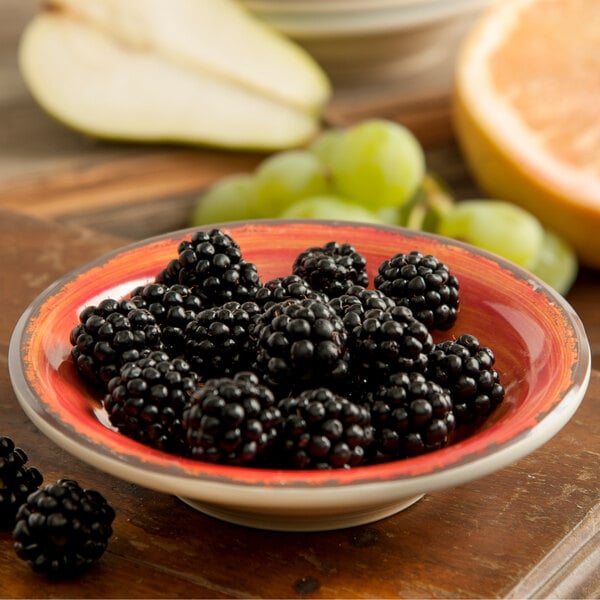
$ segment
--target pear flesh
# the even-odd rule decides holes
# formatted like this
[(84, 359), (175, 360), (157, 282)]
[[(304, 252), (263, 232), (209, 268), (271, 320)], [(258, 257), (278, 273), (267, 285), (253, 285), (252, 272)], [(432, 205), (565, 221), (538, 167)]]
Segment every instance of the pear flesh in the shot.
[[(20, 43), (20, 68), (30, 92), (46, 111), (73, 128), (97, 137), (142, 141), (167, 141), (245, 149), (270, 150), (300, 145), (311, 139), (319, 129), (319, 114), (330, 93), (327, 81), (319, 67), (298, 48), (275, 34), (227, 0), (146, 0), (142, 1), (82, 0), (54, 0), (60, 9), (41, 12), (26, 27)], [(209, 6), (212, 17), (201, 21), (192, 7)], [(292, 49), (271, 60), (270, 52), (276, 52), (280, 45)], [(215, 14), (232, 17), (217, 30), (219, 21)]]
[(221, 76), (303, 110), (318, 111), (328, 99), (331, 91), (328, 81), (323, 72), (305, 51), (251, 15), (237, 1), (225, 0), (52, 0), (52, 5), (77, 18), (92, 24), (119, 41), (139, 50), (152, 50), (176, 62)]

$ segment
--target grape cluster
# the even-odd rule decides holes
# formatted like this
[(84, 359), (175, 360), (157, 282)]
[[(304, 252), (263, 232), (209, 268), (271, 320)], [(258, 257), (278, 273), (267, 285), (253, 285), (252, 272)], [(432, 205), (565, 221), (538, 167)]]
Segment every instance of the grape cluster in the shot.
[(436, 177), (427, 171), (423, 148), (409, 129), (393, 121), (382, 119), (368, 119), (350, 127), (326, 130), (308, 148), (282, 151), (265, 158), (253, 173), (235, 174), (222, 179), (204, 193), (197, 203), (192, 220), (194, 226), (230, 221), (264, 218), (324, 219), (382, 223), (432, 232), (464, 241), (504, 257), (529, 270), (564, 294), (568, 291), (577, 273), (577, 257), (566, 241), (544, 227), (536, 217), (514, 204), (490, 199), (458, 201)]
[[(436, 344), (432, 334), (450, 330), (459, 316), (459, 281), (446, 264), (417, 250), (396, 254), (383, 261), (370, 281), (364, 255), (348, 242), (331, 241), (299, 251), (286, 273), (261, 285), (256, 265), (243, 261), (241, 247), (222, 230), (215, 229), (198, 233), (178, 244), (179, 268), (172, 261), (156, 274), (155, 283), (131, 291), (131, 295), (154, 318), (152, 347), (138, 349), (128, 360), (121, 357), (117, 374), (107, 383), (90, 372), (96, 363), (86, 361), (84, 370), (74, 353), (74, 364), (84, 379), (98, 384), (108, 420), (121, 434), (162, 451), (203, 461), (246, 466), (297, 469), (347, 468), (410, 457), (443, 448), (464, 430), (488, 416), (503, 400), (504, 390), (494, 366), (495, 354), (471, 335), (451, 336)], [(190, 244), (211, 238), (257, 275), (251, 292), (245, 280), (236, 277), (221, 285), (189, 276)], [(178, 314), (179, 344), (163, 344), (162, 335), (172, 338), (173, 321), (162, 317), (174, 310)], [(218, 251), (206, 254), (202, 272), (215, 272), (222, 261)], [(106, 299), (101, 303), (130, 308), (131, 298)], [(91, 310), (87, 308), (73, 332), (78, 333)], [(72, 335), (73, 348), (80, 346), (80, 335)], [(187, 314), (185, 298), (194, 299)], [(229, 299), (238, 296), (242, 289), (244, 302)], [(93, 327), (87, 335), (95, 343)], [(106, 368), (98, 361), (98, 371)]]

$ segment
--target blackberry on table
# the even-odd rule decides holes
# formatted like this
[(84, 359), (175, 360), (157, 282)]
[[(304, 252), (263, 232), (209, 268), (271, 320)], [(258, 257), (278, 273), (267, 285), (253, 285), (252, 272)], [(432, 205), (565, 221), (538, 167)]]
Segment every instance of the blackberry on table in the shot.
[(168, 452), (181, 453), (183, 443), (182, 424), (183, 411), (190, 395), (196, 387), (197, 377), (186, 362), (180, 358), (171, 359), (165, 352), (157, 351), (150, 353), (147, 357), (128, 363), (122, 367), (120, 375), (112, 379), (108, 386), (108, 392), (104, 399), (104, 407), (111, 423), (121, 433), (144, 444)]
[(431, 329), (447, 330), (456, 322), (459, 306), (459, 281), (449, 270), (447, 266), (432, 255), (424, 255), (418, 251), (413, 251), (406, 254), (398, 253), (381, 264), (374, 282), (375, 287), (401, 305), (406, 306), (412, 310), (415, 317)]
[(18, 557), (28, 562), (34, 571), (42, 573), (54, 578), (65, 578), (77, 575), (89, 567), (103, 555), (111, 535), (115, 512), (100, 493), (94, 490), (85, 490), (76, 481), (68, 479), (60, 479), (56, 483), (48, 484), (31, 494), (25, 503), (19, 508), (13, 533), (14, 547)]
[(231, 301), (219, 307), (204, 309), (197, 314), (195, 319), (189, 322), (185, 330), (185, 339), (184, 356), (196, 373), (203, 379), (232, 375), (236, 372), (248, 368), (254, 356), (253, 333), (256, 320), (262, 311), (256, 302), (249, 301), (242, 303)]
[(138, 307), (130, 300), (105, 299), (96, 306), (87, 306), (79, 315), (80, 323), (73, 328), (70, 334), (71, 353), (77, 369), (85, 379), (94, 384), (104, 387), (114, 376), (118, 375), (120, 367), (125, 363), (139, 358), (150, 350), (162, 348), (160, 329), (150, 311)]
[(213, 229), (209, 231), (196, 231), (191, 238), (180, 243), (178, 250), (178, 268), (168, 267), (173, 274), (162, 273), (156, 278), (169, 285), (177, 274), (177, 282), (191, 289), (193, 293), (199, 297), (205, 307), (216, 306), (232, 300), (242, 302), (253, 299), (261, 284), (256, 265), (243, 259), (239, 246), (232, 237), (219, 229)]
[(160, 337), (164, 350), (174, 357), (183, 353), (185, 338), (184, 333), (186, 325), (195, 318), (196, 314), (204, 308), (199, 297), (192, 293), (190, 289), (180, 284), (174, 284), (169, 286), (159, 283), (151, 283), (135, 288), (131, 293), (131, 301), (139, 308), (147, 309), (153, 316), (160, 328)]
[(373, 442), (373, 433), (368, 410), (359, 404), (357, 404), (325, 387), (304, 390), (299, 395), (288, 397), (280, 401), (278, 405), (284, 420), (284, 427), (280, 446), (284, 467), (300, 469), (312, 468), (321, 469), (346, 468), (357, 466), (364, 461)]
[(413, 371), (424, 372), (427, 366), (427, 356), (434, 346), (433, 339), (426, 326), (415, 318), (408, 307), (396, 306), (388, 310), (372, 309), (365, 312), (360, 323), (353, 328), (349, 336), (349, 347), (352, 371), (361, 381), (380, 382), (381, 378), (400, 371)]
[(16, 447), (12, 439), (6, 436), (0, 436), (0, 527), (13, 527), (15, 516), (20, 505), (27, 499), (28, 495), (36, 490), (41, 485), (43, 478), (38, 469), (27, 465), (28, 459), (27, 455), (23, 449)]
[(206, 462), (235, 465), (258, 466), (269, 462), (271, 450), (280, 430), (282, 422), (280, 412), (275, 404), (275, 398), (271, 390), (262, 384), (256, 374), (248, 371), (242, 371), (231, 377), (210, 379), (193, 393), (186, 409), (183, 421), (188, 454), (192, 457)]
[(308, 282), (298, 275), (292, 274), (286, 276), (274, 278), (264, 283), (257, 291), (255, 301), (264, 308), (268, 308), (274, 304), (280, 302), (290, 299), (317, 299), (327, 303), (328, 299), (327, 294), (312, 289)]
[(375, 429), (377, 460), (391, 460), (419, 455), (447, 446), (456, 427), (452, 403), (449, 393), (437, 384), (418, 372), (398, 372), (389, 376), (387, 380), (367, 396), (372, 425)]
[(368, 275), (366, 269), (366, 259), (349, 243), (341, 244), (333, 240), (321, 246), (308, 248), (296, 257), (292, 269), (293, 273), (305, 279), (314, 290), (323, 292), (331, 298), (339, 296), (347, 291), (349, 287), (356, 284), (366, 286), (368, 282)]
[(259, 317), (255, 331), (257, 343), (256, 354), (256, 366), (264, 377), (266, 383), (280, 392), (318, 386), (319, 382), (333, 385), (344, 380), (348, 373), (346, 350), (347, 335), (342, 322), (333, 309), (325, 303), (318, 300), (289, 300), (274, 305)]
[(482, 345), (474, 335), (462, 334), (455, 340), (446, 340), (437, 344), (429, 355), (427, 373), (428, 377), (450, 391), (456, 418), (458, 424), (472, 423), (480, 417), (490, 414), (503, 400), (505, 393), (498, 373), (494, 367), (495, 356), (491, 348)]

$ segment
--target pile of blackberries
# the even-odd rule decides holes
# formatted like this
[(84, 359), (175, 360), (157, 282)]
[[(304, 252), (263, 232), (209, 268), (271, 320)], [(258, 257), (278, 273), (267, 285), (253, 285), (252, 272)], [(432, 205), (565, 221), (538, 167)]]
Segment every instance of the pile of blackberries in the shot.
[(459, 310), (459, 282), (446, 265), (433, 256), (416, 251), (396, 254), (381, 264), (370, 288), (365, 258), (351, 244), (332, 241), (302, 251), (282, 276), (262, 282), (256, 265), (245, 260), (237, 242), (222, 229), (197, 232), (179, 244), (178, 253), (147, 285), (138, 287), (125, 298), (109, 299), (84, 309), (71, 334), (72, 356), (80, 375), (99, 388), (111, 424), (124, 435), (161, 450), (214, 463), (288, 469), (347, 468), (410, 457), (436, 450), (452, 442), (458, 429), (488, 416), (503, 399), (504, 391), (494, 366), (494, 352), (467, 333), (435, 344), (431, 332), (449, 330), (456, 322)]

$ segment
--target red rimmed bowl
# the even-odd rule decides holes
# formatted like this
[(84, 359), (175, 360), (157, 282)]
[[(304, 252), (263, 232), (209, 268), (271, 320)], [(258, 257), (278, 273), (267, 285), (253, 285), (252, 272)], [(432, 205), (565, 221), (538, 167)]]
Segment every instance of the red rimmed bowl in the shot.
[(181, 230), (128, 246), (101, 258), (61, 278), (38, 297), (23, 314), (14, 331), (9, 348), (9, 368), (14, 389), (24, 411), (43, 433), (74, 455), (100, 469), (131, 482), (177, 496), (203, 512), (234, 523), (276, 530), (327, 530), (372, 522), (404, 509), (426, 493), (461, 484), (489, 474), (531, 453), (555, 435), (573, 415), (586, 392), (591, 370), (590, 349), (582, 324), (574, 311), (562, 297), (532, 275), (499, 258), (469, 246), (437, 236), (390, 227), (333, 222), (261, 221), (220, 225), (238, 242), (246, 259), (256, 264), (263, 281), (290, 273), (294, 257), (305, 248), (333, 240), (352, 243), (367, 259), (371, 282), (380, 262), (396, 253), (418, 249), (444, 260), (461, 282), (461, 306), (457, 322), (452, 330), (433, 336), (438, 341), (470, 332), (495, 351), (497, 368), (506, 390), (505, 400), (475, 433), (449, 447), (418, 457), (383, 464), (331, 471), (285, 471), (214, 465), (162, 453), (134, 441), (110, 429), (99, 399), (81, 381), (70, 358), (69, 334), (83, 307), (108, 297), (119, 298), (140, 284), (153, 280), (157, 272), (176, 256), (178, 242), (191, 236), (192, 230)]

